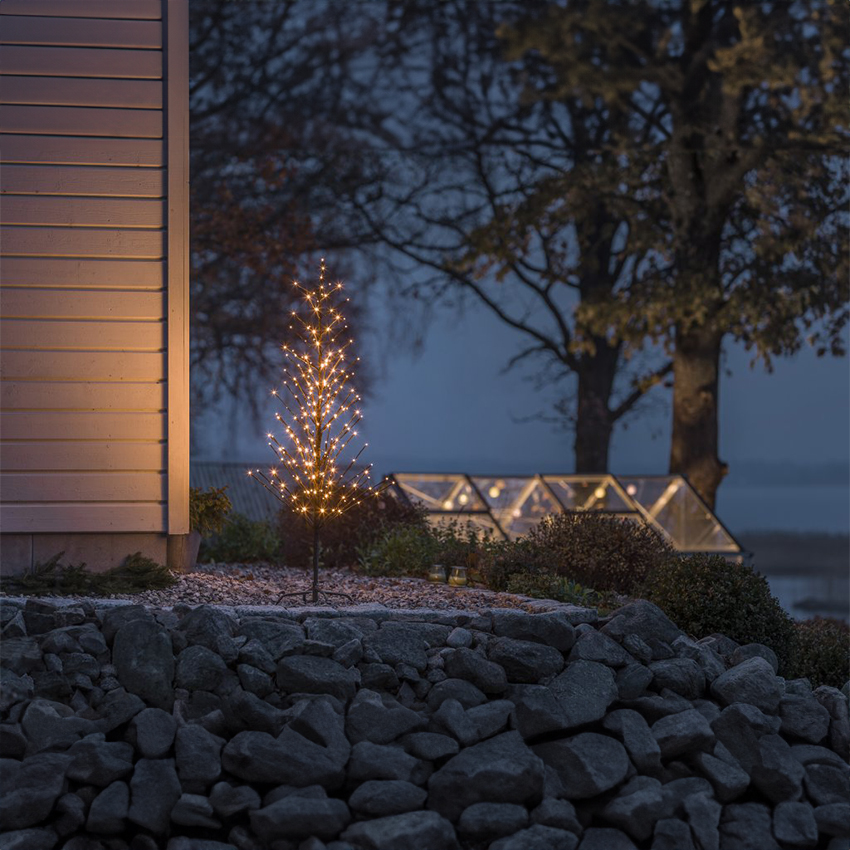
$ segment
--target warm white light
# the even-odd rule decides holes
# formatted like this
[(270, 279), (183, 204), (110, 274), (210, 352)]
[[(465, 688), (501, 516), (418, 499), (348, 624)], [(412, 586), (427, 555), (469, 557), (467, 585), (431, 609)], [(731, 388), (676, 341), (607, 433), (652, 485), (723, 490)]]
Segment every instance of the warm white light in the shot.
[(598, 499), (604, 499), (606, 492), (605, 486), (598, 486), (594, 492), (594, 496)]
[(500, 488), (494, 485), (489, 488), (488, 493), (491, 498), (498, 498), (501, 492)]

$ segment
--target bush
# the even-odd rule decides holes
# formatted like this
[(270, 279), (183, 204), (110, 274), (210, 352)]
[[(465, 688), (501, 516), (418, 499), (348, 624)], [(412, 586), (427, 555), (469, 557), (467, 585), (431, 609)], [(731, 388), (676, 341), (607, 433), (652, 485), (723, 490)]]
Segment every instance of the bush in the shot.
[(236, 562), (241, 563), (276, 560), (280, 549), (280, 540), (268, 521), (254, 521), (239, 513), (234, 513), (229, 518), (219, 534), (208, 540), (203, 540), (199, 560), (204, 561)]
[(415, 576), (424, 577), (432, 564), (439, 563), (437, 557), (439, 542), (429, 529), (411, 525), (401, 525), (390, 529), (370, 545), (359, 550), (359, 567), (368, 575)]
[(651, 573), (644, 586), (644, 595), (662, 609), (677, 626), (698, 639), (718, 632), (741, 644), (756, 642), (772, 647), (780, 662), (780, 672), (788, 669), (795, 633), (793, 621), (771, 594), (766, 579), (744, 564), (731, 563), (718, 555), (697, 554), (667, 561)]
[(520, 575), (528, 577), (525, 581), (530, 581), (532, 576), (552, 574), (547, 570), (548, 564), (540, 563), (538, 550), (524, 537), (516, 541), (492, 541), (482, 545), (477, 567), (477, 577), (491, 590), (500, 592), (507, 591), (512, 577)]
[[(392, 528), (409, 526), (425, 528), (427, 524), (424, 511), (420, 508), (411, 506), (389, 494), (385, 493), (373, 498), (368, 498), (322, 528), (321, 541), (321, 565), (327, 568), (352, 567), (358, 563), (359, 550), (367, 548)], [(308, 568), (312, 562), (312, 532), (302, 518), (285, 505), (279, 514), (278, 535), (281, 542), (280, 553), (282, 561), (288, 566)]]
[(850, 678), (850, 626), (845, 622), (831, 618), (816, 617), (812, 619), (795, 622), (795, 640), (788, 678), (808, 678), (814, 687), (826, 685), (840, 689)]
[(527, 540), (534, 552), (534, 560), (539, 564), (547, 563), (546, 570), (582, 583), (598, 590), (632, 594), (656, 568), (665, 564), (675, 557), (674, 550), (650, 527), (620, 518), (592, 512), (554, 514), (547, 517), (527, 535)]
[(594, 590), (585, 587), (572, 580), (551, 573), (529, 572), (521, 572), (512, 574), (507, 583), (506, 592), (537, 598), (549, 599), (581, 606), (595, 606), (598, 601), (598, 595)]
[(206, 492), (196, 488), (190, 488), (189, 510), (190, 524), (190, 529), (198, 532), (203, 536), (221, 532), (232, 506), (229, 498), (224, 492), (227, 486), (220, 488), (209, 488)]

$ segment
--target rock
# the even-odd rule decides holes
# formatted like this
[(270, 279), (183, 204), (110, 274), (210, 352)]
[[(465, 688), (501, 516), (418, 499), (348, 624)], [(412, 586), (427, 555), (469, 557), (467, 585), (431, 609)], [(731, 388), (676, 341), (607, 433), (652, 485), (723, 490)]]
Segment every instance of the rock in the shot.
[(368, 850), (451, 850), (460, 850), (452, 824), (435, 811), (419, 811), (359, 822), (349, 827), (342, 835), (342, 840)]
[(361, 687), (373, 690), (381, 691), (382, 690), (396, 692), (399, 687), (399, 680), (393, 668), (387, 664), (379, 663), (361, 663), (359, 667), (361, 674)]
[(221, 752), (225, 741), (211, 733), (198, 724), (189, 724), (177, 729), (175, 744), (176, 767), (182, 788), (193, 793), (200, 792), (216, 781), (221, 773)]
[(777, 709), (782, 695), (779, 683), (770, 663), (760, 656), (754, 656), (725, 672), (712, 682), (710, 689), (712, 696), (723, 705), (730, 705), (734, 703), (745, 703), (755, 706), (766, 713), (773, 713)]
[(708, 685), (725, 672), (726, 668), (725, 662), (719, 653), (709, 646), (695, 642), (685, 636), (681, 636), (672, 643), (674, 651), (678, 657), (691, 659), (699, 665)]
[(783, 801), (776, 806), (773, 813), (773, 834), (780, 844), (795, 848), (814, 848), (818, 842), (818, 826), (812, 806), (807, 803), (788, 801)]
[(4, 788), (0, 798), (0, 822), (5, 830), (14, 831), (33, 826), (47, 819), (56, 801), (65, 789), (65, 773), (71, 760), (70, 755), (55, 753), (40, 753), (24, 759), (21, 763), (6, 759), (0, 774)]
[(820, 686), (812, 693), (818, 701), (830, 714), (829, 746), (843, 758), (845, 762), (850, 761), (850, 717), (848, 717), (848, 697), (835, 688), (827, 686)]
[(133, 747), (127, 742), (107, 742), (102, 733), (95, 733), (77, 742), (70, 747), (68, 753), (73, 759), (66, 772), (67, 778), (86, 785), (92, 785), (104, 788), (129, 775), (133, 769)]
[(66, 793), (57, 800), (54, 811), (53, 825), (57, 833), (61, 836), (67, 836), (75, 832), (86, 823), (86, 803), (75, 793)]
[(145, 709), (145, 703), (137, 695), (128, 693), (122, 686), (108, 692), (97, 706), (97, 712), (100, 716), (96, 723), (97, 730), (107, 734), (130, 720)]
[(850, 802), (821, 805), (815, 808), (813, 812), (818, 829), (824, 834), (844, 838), (850, 837)]
[(553, 648), (561, 652), (569, 652), (576, 640), (575, 630), (568, 614), (563, 611), (548, 612), (531, 615), (511, 609), (493, 609), (491, 615), (493, 632), (496, 636), (536, 642)]
[(358, 786), (349, 799), (349, 806), (357, 812), (372, 817), (381, 817), (413, 811), (423, 808), (428, 794), (425, 790), (411, 783), (400, 780), (369, 780)]
[[(453, 699), (449, 699), (444, 701), (433, 715), (431, 719), (432, 728), (436, 731), (444, 731), (459, 741), (462, 746), (470, 746), (480, 739), (476, 725), (468, 716), (466, 712), (458, 701)], [(478, 708), (487, 708), (486, 704)]]
[(359, 671), (346, 668), (329, 658), (310, 656), (289, 656), (281, 660), (277, 665), (276, 682), (280, 689), (288, 693), (305, 693), (328, 694), (344, 702), (354, 696), (359, 679)]
[(171, 711), (174, 699), (172, 683), (174, 676), (174, 657), (168, 632), (152, 620), (139, 619), (128, 622), (119, 628), (114, 639), (112, 661), (117, 671), (117, 677), (121, 684), (128, 692), (137, 696), (152, 706)]
[(314, 701), (309, 706), (310, 711), (304, 711), (275, 738), (266, 733), (249, 731), (238, 733), (222, 750), (222, 766), (232, 775), (246, 781), (273, 784), (289, 784), (301, 787), (320, 783), (332, 789), (342, 784), (351, 748), (344, 734), (344, 720), (334, 710), (329, 701), (323, 699)]
[(588, 661), (576, 661), (567, 665), (566, 669), (552, 680), (548, 687), (561, 705), (561, 729), (567, 729), (597, 721), (603, 717), (608, 707), (618, 696), (613, 673), (609, 668), (599, 663)]
[[(625, 833), (617, 829), (593, 827), (586, 830), (579, 846), (579, 850), (637, 850), (634, 844)], [(686, 850), (686, 847), (679, 847), (675, 850)]]
[(644, 695), (647, 689), (653, 680), (653, 673), (641, 664), (631, 664), (619, 670), (616, 675), (616, 683), (619, 700), (631, 700), (639, 698)]
[(798, 761), (792, 754), (789, 746), (780, 735), (763, 735), (758, 741), (758, 758), (751, 772), (752, 784), (763, 794), (775, 804), (788, 800), (798, 800), (802, 792), (802, 784), (805, 771)]
[(685, 798), (683, 804), (685, 812), (697, 845), (705, 850), (718, 850), (720, 838), (719, 833), (719, 823), (722, 809), (721, 805), (707, 794), (693, 794)]
[(22, 731), (21, 725), (18, 723), (13, 724), (0, 724), (0, 753), (5, 757), (16, 759), (22, 759), (27, 748), (27, 740)]
[(601, 812), (602, 818), (640, 841), (646, 841), (652, 834), (654, 825), (659, 818), (663, 807), (661, 784), (658, 780), (648, 777), (636, 776), (623, 786), (615, 798), (610, 801)]
[(650, 694), (631, 700), (621, 700), (622, 705), (640, 712), (650, 723), (654, 723), (660, 718), (692, 709), (694, 703), (667, 689), (663, 689), (660, 694)]
[(111, 645), (119, 629), (128, 623), (139, 620), (149, 623), (155, 623), (152, 613), (143, 605), (128, 605), (106, 608), (102, 613), (101, 633), (106, 642)]
[(239, 664), (244, 664), (255, 668), (269, 675), (273, 675), (276, 670), (276, 664), (275, 660), (262, 641), (255, 639), (250, 639), (243, 646), (239, 648), (238, 657)]
[(541, 685), (510, 686), (505, 696), (514, 703), (516, 728), (526, 740), (536, 738), (541, 735), (564, 730), (568, 719), (565, 717), (562, 705), (550, 688)]
[(263, 808), (250, 811), (249, 816), (252, 830), (263, 841), (268, 843), (280, 838), (295, 839), (314, 836), (322, 840), (329, 840), (337, 837), (352, 820), (347, 806), (343, 801), (335, 799), (319, 799), (289, 796)]
[(28, 705), (21, 720), (21, 728), (28, 741), (27, 750), (30, 753), (46, 750), (63, 750), (80, 740), (83, 736), (94, 732), (96, 728), (92, 721), (76, 716), (71, 708), (61, 703), (40, 699), (34, 699)]
[(303, 625), (309, 640), (330, 644), (338, 648), (353, 640), (360, 640), (364, 635), (363, 630), (349, 622), (343, 622), (337, 619), (311, 617), (304, 620)]
[(489, 842), (514, 833), (527, 827), (529, 823), (528, 811), (522, 806), (506, 803), (475, 803), (463, 811), (458, 822), (458, 831), (466, 840), (476, 842)]
[(691, 796), (701, 794), (709, 796), (712, 794), (712, 785), (706, 780), (699, 777), (682, 777), (668, 781), (662, 785), (662, 806), (661, 819), (674, 817), (684, 817), (686, 814), (684, 806), (685, 801)]
[(391, 624), (385, 623), (374, 633), (367, 636), (363, 639), (364, 651), (374, 653), (379, 661), (393, 666), (400, 663), (410, 664), (420, 673), (424, 673), (427, 667), (427, 660), (426, 649), (428, 644), (421, 631), (410, 625), (404, 624)]
[(805, 767), (804, 781), (806, 794), (811, 801), (818, 806), (836, 803), (850, 803), (850, 782), (848, 782), (848, 771), (846, 765), (840, 768), (834, 765), (813, 763)]
[(351, 747), (351, 757), (347, 768), (349, 779), (353, 782), (360, 783), (370, 780), (400, 780), (417, 784), (423, 784), (430, 774), (430, 769), (426, 763), (406, 753), (400, 748), (374, 744), (370, 742), (361, 742)]
[(402, 706), (391, 696), (366, 689), (361, 689), (352, 701), (349, 707), (346, 722), (346, 735), (352, 744), (367, 740), (379, 744), (387, 744), (410, 732), (424, 728), (427, 722), (420, 714)]
[(138, 713), (132, 720), (128, 729), (128, 739), (144, 758), (162, 758), (168, 753), (173, 743), (177, 727), (177, 722), (173, 716), (161, 709), (155, 708), (147, 708)]
[(286, 713), (273, 707), (270, 703), (260, 698), (256, 694), (245, 691), (240, 687), (236, 687), (227, 697), (224, 702), (224, 712), (227, 728), (233, 731), (263, 731), (275, 736), (279, 735), (288, 720)]
[(661, 767), (661, 751), (659, 744), (642, 715), (632, 709), (620, 709), (609, 713), (603, 719), (603, 728), (615, 735), (623, 743), (630, 758), (640, 773), (651, 775), (659, 774)]
[[(169, 840), (166, 850), (242, 850), (234, 844), (218, 842), (214, 840), (206, 839), (191, 838), (184, 836), (177, 836)], [(147, 844), (142, 850), (149, 850)], [(132, 846), (130, 850), (135, 850), (135, 846)], [(150, 850), (154, 850), (151, 846)]]
[(243, 785), (235, 787), (226, 782), (217, 782), (212, 789), (209, 799), (217, 815), (222, 818), (229, 818), (241, 812), (261, 808), (261, 796), (252, 787)]
[(733, 764), (706, 753), (699, 752), (693, 755), (693, 762), (696, 767), (709, 781), (714, 789), (715, 796), (722, 803), (730, 802), (743, 794), (749, 786), (750, 782), (749, 774), (740, 767), (737, 762)]
[(140, 759), (136, 764), (130, 784), (131, 795), (128, 816), (132, 822), (158, 835), (162, 835), (167, 832), (172, 809), (181, 795), (181, 788), (173, 759)]
[(721, 847), (726, 850), (781, 850), (773, 837), (771, 828), (772, 824), (770, 809), (763, 804), (751, 802), (752, 803), (732, 804), (725, 807), (721, 816), (720, 833)]
[(472, 646), (473, 640), (473, 634), (467, 629), (456, 626), (450, 633), (446, 641), (446, 645), (451, 648), (468, 648)]
[(574, 806), (567, 800), (551, 798), (547, 796), (531, 813), (531, 820), (533, 824), (538, 824), (568, 831), (578, 835), (582, 833), (582, 828), (577, 818)]
[(466, 716), (473, 724), (477, 733), (476, 739), (481, 740), (491, 737), (503, 731), (507, 728), (511, 715), (514, 710), (514, 704), (508, 700), (495, 700), (467, 710)]
[[(652, 846), (652, 850), (695, 850), (689, 825), (685, 821), (671, 818), (666, 818), (658, 821), (655, 826)], [(730, 845), (729, 850), (734, 850), (734, 845)]]
[(578, 844), (578, 838), (569, 832), (539, 824), (535, 825), (507, 837), (498, 840), (490, 845), (489, 850), (574, 850)]
[(130, 797), (130, 789), (124, 781), (115, 781), (99, 793), (91, 805), (86, 823), (86, 829), (90, 832), (113, 835), (123, 832), (125, 825), (125, 820), (128, 816)]
[(414, 732), (404, 737), (401, 742), (406, 751), (417, 758), (429, 761), (439, 761), (459, 753), (459, 744), (455, 739), (447, 735), (429, 732)]
[[(12, 707), (20, 704), (32, 698), (34, 691), (34, 684), (32, 678), (26, 674), (19, 676), (11, 670), (0, 666), (0, 712), (6, 714)], [(0, 649), (6, 642), (0, 641)]]
[(20, 676), (30, 672), (43, 669), (42, 651), (39, 647), (38, 640), (33, 637), (11, 637), (0, 640), (0, 666)]
[(649, 668), (653, 674), (655, 685), (660, 689), (667, 688), (689, 700), (694, 700), (701, 697), (705, 689), (706, 679), (702, 669), (696, 661), (688, 658), (674, 658), (654, 662), (650, 664)]
[[(0, 850), (53, 850), (57, 842), (57, 835), (54, 830), (47, 828), (33, 828), (0, 833)], [(64, 846), (69, 848), (69, 843)]]
[(499, 637), (489, 642), (488, 649), (489, 660), (504, 668), (508, 681), (520, 683), (536, 683), (542, 678), (559, 673), (564, 667), (563, 655), (556, 649), (533, 641), (521, 641), (506, 637)]
[(429, 692), (427, 699), (427, 704), (430, 711), (435, 712), (446, 699), (456, 699), (465, 708), (470, 708), (483, 704), (488, 700), (485, 694), (471, 683), (462, 679), (448, 678), (434, 685)]
[(778, 730), (778, 717), (776, 726), (771, 725), (770, 719), (754, 706), (746, 704), (735, 704), (725, 708), (711, 726), (717, 738), (746, 772), (751, 775), (754, 766), (759, 762), (758, 742), (760, 735), (771, 734)]
[(634, 663), (635, 659), (618, 643), (610, 637), (592, 627), (582, 626), (578, 631), (576, 642), (569, 654), (568, 661), (573, 662), (581, 660), (601, 663), (610, 667), (623, 667)]
[(277, 618), (267, 619), (260, 617), (248, 617), (242, 619), (240, 626), (240, 635), (248, 637), (248, 641), (243, 648), (248, 647), (253, 640), (260, 643), (275, 662), (281, 658), (299, 651), (303, 645), (306, 639), (304, 628), (298, 623)]
[(228, 668), (220, 656), (205, 646), (197, 645), (191, 645), (177, 655), (175, 686), (190, 690), (215, 690), (221, 682), (224, 675)]
[(659, 746), (662, 759), (666, 760), (697, 750), (710, 752), (715, 742), (715, 734), (705, 717), (696, 708), (659, 719), (652, 727), (652, 734)]
[(238, 625), (232, 618), (216, 607), (202, 604), (184, 615), (177, 626), (178, 630), (184, 633), (190, 645), (199, 645), (205, 647), (221, 657), (229, 665), (237, 660), (239, 651), (238, 646), (233, 638), (238, 629)]
[(171, 813), (171, 820), (175, 823), (186, 826), (194, 826), (215, 829), (221, 829), (221, 822), (215, 818), (212, 804), (208, 798), (197, 794), (183, 793)]
[(779, 667), (778, 659), (774, 651), (766, 645), (758, 643), (750, 643), (736, 647), (730, 656), (729, 660), (732, 667), (736, 666), (754, 657), (759, 657), (767, 661), (777, 675)]
[(616, 786), (626, 777), (630, 765), (627, 753), (622, 744), (610, 737), (596, 733), (585, 732), (573, 737), (535, 745), (532, 749), (545, 763), (552, 766), (558, 772), (569, 800), (585, 799), (602, 793)]
[(659, 658), (658, 649), (653, 644), (660, 642), (671, 644), (683, 634), (657, 606), (646, 600), (638, 600), (613, 611), (608, 622), (601, 629), (602, 633), (620, 642), (629, 634), (636, 635), (653, 649), (653, 658)]
[(507, 677), (504, 669), (499, 665), (487, 660), (484, 656), (473, 650), (465, 648), (461, 648), (452, 651), (445, 656), (445, 672), (449, 677), (461, 679), (470, 682), (481, 691), (486, 694), (503, 694), (507, 687)]
[(332, 655), (333, 660), (347, 668), (355, 665), (363, 658), (364, 652), (361, 639), (353, 639), (335, 649)]
[(779, 714), (781, 721), (781, 731), (784, 736), (796, 738), (814, 744), (819, 744), (827, 735), (829, 730), (830, 716), (828, 711), (811, 695), (804, 696), (786, 695), (781, 700), (779, 704)]
[(518, 732), (508, 732), (463, 750), (450, 760), (431, 777), (428, 784), (429, 791), (428, 806), (453, 821), (457, 820), (464, 809), (478, 802), (505, 802), (534, 805), (542, 800), (544, 785), (544, 763), (527, 748)]

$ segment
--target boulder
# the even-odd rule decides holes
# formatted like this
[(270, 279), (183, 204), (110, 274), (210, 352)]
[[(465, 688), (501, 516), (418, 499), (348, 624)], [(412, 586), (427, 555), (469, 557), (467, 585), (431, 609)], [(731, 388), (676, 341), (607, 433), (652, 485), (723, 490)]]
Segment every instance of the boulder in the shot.
[(128, 817), (132, 822), (157, 835), (164, 835), (168, 829), (171, 811), (182, 793), (180, 784), (173, 759), (140, 759), (136, 764), (130, 784), (131, 797)]
[(618, 670), (616, 677), (616, 684), (618, 691), (618, 699), (623, 700), (633, 700), (644, 696), (653, 679), (653, 674), (649, 669), (641, 664), (631, 664)]
[(706, 677), (701, 667), (695, 660), (688, 658), (672, 658), (653, 662), (649, 666), (654, 678), (654, 684), (660, 690), (666, 688), (689, 700), (694, 700), (699, 698), (703, 695), (706, 684)]
[(445, 699), (456, 699), (465, 709), (484, 704), (487, 700), (486, 695), (478, 688), (470, 682), (455, 678), (448, 678), (435, 684), (430, 690), (427, 697), (427, 704), (430, 711), (435, 712)]
[(537, 642), (516, 640), (508, 637), (497, 637), (488, 643), (488, 658), (503, 668), (509, 682), (524, 683), (536, 683), (542, 678), (559, 673), (564, 668), (564, 659), (562, 653), (556, 649)]
[(289, 796), (263, 808), (249, 811), (249, 816), (252, 830), (266, 845), (278, 839), (300, 839), (312, 836), (325, 841), (336, 838), (349, 823), (351, 819), (348, 807), (343, 801), (336, 799), (320, 799)]
[(368, 780), (357, 787), (349, 799), (348, 804), (355, 812), (371, 817), (381, 817), (400, 814), (423, 809), (428, 793), (423, 789), (409, 782), (398, 780)]
[(514, 705), (510, 700), (494, 700), (482, 705), (468, 709), (466, 713), (467, 718), (472, 722), (476, 730), (478, 740), (482, 740), (506, 730), (514, 710)]
[(221, 753), (225, 740), (214, 735), (198, 724), (188, 724), (176, 730), (175, 751), (177, 772), (183, 789), (195, 793), (204, 790), (215, 782), (221, 774)]
[(431, 772), (428, 764), (406, 753), (401, 748), (375, 744), (364, 741), (351, 747), (351, 756), (347, 768), (348, 778), (353, 782), (360, 783), (370, 780), (400, 780), (419, 785), (426, 781)]
[(818, 842), (818, 826), (813, 807), (808, 803), (789, 801), (779, 802), (773, 812), (773, 834), (780, 844), (795, 848), (815, 848)]
[[(638, 850), (627, 834), (618, 829), (599, 827), (591, 827), (585, 831), (578, 850)], [(675, 850), (689, 850), (684, 846), (679, 846)]]
[(590, 626), (582, 626), (577, 632), (577, 639), (568, 657), (568, 661), (573, 662), (581, 660), (600, 663), (610, 667), (622, 667), (635, 663), (635, 658), (617, 642), (610, 637)]
[(756, 707), (764, 712), (773, 713), (778, 707), (782, 694), (779, 682), (771, 664), (760, 656), (754, 656), (733, 667), (715, 679), (710, 686), (711, 695), (723, 705), (729, 706), (734, 703), (745, 703)]
[(218, 782), (212, 788), (209, 798), (215, 812), (220, 818), (229, 818), (241, 812), (261, 808), (261, 798), (257, 791), (249, 786), (243, 785), (234, 787), (227, 782)]
[(602, 721), (603, 728), (610, 732), (623, 743), (630, 758), (640, 773), (657, 776), (661, 769), (661, 750), (659, 744), (642, 715), (632, 709), (618, 709), (607, 714)]
[(781, 732), (784, 736), (798, 739), (813, 744), (819, 744), (827, 735), (829, 730), (830, 718), (829, 712), (811, 695), (804, 696), (790, 695), (785, 694), (779, 704), (779, 716), (781, 720)]
[(624, 746), (613, 738), (596, 733), (586, 732), (572, 737), (535, 745), (532, 749), (546, 764), (552, 766), (558, 773), (563, 784), (566, 797), (571, 800), (590, 798), (609, 790), (623, 781), (629, 771), (630, 763)]
[[(453, 737), (463, 746), (470, 746), (480, 739), (477, 727), (458, 701), (453, 699), (449, 699), (444, 701), (432, 716), (429, 728), (438, 732), (445, 732)], [(478, 708), (486, 708), (487, 704)]]
[(383, 694), (363, 688), (359, 690), (348, 709), (345, 728), (348, 739), (353, 745), (363, 740), (379, 744), (387, 744), (408, 733), (425, 727), (428, 723), (421, 715), (399, 704), (397, 700), (387, 694)]
[(561, 611), (546, 612), (530, 615), (511, 609), (493, 609), (490, 614), (493, 632), (496, 636), (536, 642), (553, 648), (561, 652), (569, 652), (576, 640), (575, 630), (568, 613)]
[(240, 687), (236, 687), (225, 699), (223, 703), (223, 714), (228, 729), (232, 731), (263, 731), (275, 736), (279, 735), (286, 724), (288, 719), (286, 714), (255, 694), (244, 690)]
[(507, 677), (505, 671), (500, 665), (487, 660), (483, 655), (471, 649), (465, 648), (460, 648), (448, 652), (445, 657), (445, 672), (450, 677), (464, 680), (470, 682), (482, 692), (486, 694), (503, 694), (507, 687)]
[(548, 687), (561, 705), (561, 729), (567, 729), (597, 721), (604, 716), (609, 705), (617, 699), (618, 694), (613, 673), (609, 667), (595, 662), (579, 660), (568, 664), (565, 670), (553, 679)]
[(128, 785), (122, 781), (115, 781), (101, 791), (93, 801), (89, 810), (86, 827), (89, 832), (108, 835), (114, 835), (123, 832), (128, 815), (130, 798), (130, 791)]
[(223, 659), (216, 653), (202, 645), (190, 645), (177, 655), (175, 682), (176, 686), (190, 691), (195, 690), (203, 690), (212, 691), (217, 688), (228, 668)]
[(170, 813), (172, 822), (185, 826), (219, 829), (221, 828), (221, 822), (215, 818), (212, 804), (208, 798), (200, 794), (183, 793)]
[(474, 804), (463, 811), (458, 822), (457, 830), (464, 839), (474, 842), (491, 842), (496, 839), (516, 833), (529, 825), (529, 814), (525, 807), (516, 804), (483, 802)]
[(349, 827), (341, 836), (342, 840), (365, 850), (449, 850), (459, 850), (456, 834), (450, 822), (435, 811), (419, 811), (358, 822)]
[(772, 821), (770, 809), (764, 804), (753, 802), (747, 803), (731, 804), (724, 807), (719, 828), (721, 847), (726, 850), (781, 850), (772, 833)]
[(239, 628), (235, 620), (215, 606), (202, 605), (193, 609), (184, 615), (177, 626), (178, 630), (184, 633), (189, 645), (197, 645), (205, 647), (221, 657), (227, 665), (234, 663), (238, 657), (238, 646), (233, 638)]
[(144, 605), (136, 604), (128, 604), (104, 609), (101, 614), (101, 632), (106, 642), (111, 645), (119, 629), (130, 622), (137, 621), (143, 621), (150, 624), (155, 622), (153, 615)]
[(578, 839), (573, 833), (540, 824), (536, 824), (511, 836), (500, 839), (490, 845), (489, 850), (574, 850), (578, 844)]
[(750, 785), (750, 775), (741, 768), (735, 760), (725, 761), (708, 753), (698, 752), (692, 756), (692, 762), (698, 771), (709, 780), (712, 786), (716, 797), (722, 803), (730, 802), (743, 794)]
[[(57, 842), (57, 834), (53, 829), (45, 828), (33, 828), (0, 833), (0, 850), (53, 850)], [(65, 847), (70, 848), (70, 841)]]
[(102, 733), (95, 733), (75, 743), (69, 748), (68, 753), (73, 759), (66, 772), (68, 778), (81, 784), (105, 788), (120, 779), (127, 777), (133, 771), (133, 747), (127, 742), (107, 742)]
[(143, 758), (162, 758), (168, 753), (173, 743), (177, 728), (177, 722), (173, 715), (157, 708), (146, 708), (137, 714), (132, 720), (128, 729), (127, 738)]
[(775, 804), (788, 800), (792, 801), (800, 799), (805, 771), (796, 758), (792, 755), (790, 746), (780, 735), (763, 735), (758, 741), (758, 758), (751, 771), (752, 784), (766, 797)]
[(711, 751), (715, 742), (715, 734), (706, 718), (696, 708), (664, 717), (655, 722), (652, 727), (652, 734), (659, 746), (662, 759), (669, 759), (696, 751)]
[(0, 796), (0, 823), (5, 831), (21, 830), (47, 820), (55, 803), (65, 789), (65, 773), (73, 757), (66, 754), (52, 753), (41, 753), (25, 758), (21, 763), (5, 758), (0, 769), (0, 779), (3, 784), (3, 792)]
[(61, 703), (37, 698), (30, 702), (21, 718), (21, 729), (27, 739), (27, 753), (33, 753), (45, 750), (64, 750), (83, 737), (95, 731), (96, 727), (92, 721), (76, 716), (71, 708)]
[(654, 658), (659, 659), (658, 642), (671, 644), (684, 633), (654, 604), (646, 600), (637, 600), (614, 611), (600, 631), (621, 643), (628, 634), (636, 635), (652, 649)]
[(459, 750), (459, 745), (456, 739), (447, 735), (430, 732), (414, 732), (404, 737), (400, 742), (404, 747), (406, 751), (417, 758), (429, 761), (440, 761), (457, 754)]
[(567, 800), (546, 796), (542, 802), (531, 812), (531, 819), (532, 823), (569, 831), (579, 835), (583, 830), (578, 820), (574, 806)]
[(698, 847), (705, 848), (705, 850), (718, 850), (720, 841), (719, 824), (722, 806), (707, 793), (691, 794), (683, 800), (683, 807)]
[(152, 620), (138, 619), (126, 623), (119, 628), (114, 639), (112, 658), (118, 680), (128, 692), (139, 697), (148, 705), (170, 711), (174, 703), (173, 682), (175, 665), (171, 641), (167, 631)]
[(763, 644), (757, 643), (749, 643), (735, 648), (729, 657), (730, 665), (734, 667), (752, 658), (759, 657), (767, 661), (771, 666), (775, 674), (778, 673), (779, 665), (778, 659), (774, 651), (769, 647)]
[[(655, 825), (653, 836), (652, 850), (696, 850), (689, 825), (686, 821), (673, 818), (662, 818)], [(735, 845), (730, 845), (729, 850), (733, 849)]]
[(426, 651), (428, 644), (421, 631), (411, 625), (403, 624), (394, 624), (392, 628), (387, 624), (383, 624), (378, 630), (363, 639), (364, 651), (373, 653), (379, 661), (392, 666), (401, 663), (409, 664), (421, 673), (425, 672), (427, 665), (427, 658)]
[(281, 659), (277, 666), (276, 681), (278, 688), (287, 693), (329, 694), (344, 702), (352, 698), (355, 694), (360, 677), (356, 669), (346, 668), (329, 658), (313, 656), (291, 656)]
[(636, 776), (624, 785), (619, 791), (616, 797), (605, 806), (601, 813), (602, 818), (625, 832), (638, 841), (645, 841), (650, 837), (663, 808), (661, 784), (658, 780), (648, 777)]
[(848, 712), (848, 697), (836, 688), (825, 686), (821, 686), (814, 690), (813, 694), (818, 701), (830, 713), (829, 746), (846, 761), (850, 761), (850, 716)]
[(850, 839), (850, 803), (845, 802), (822, 805), (814, 808), (813, 813), (819, 831), (827, 835)]

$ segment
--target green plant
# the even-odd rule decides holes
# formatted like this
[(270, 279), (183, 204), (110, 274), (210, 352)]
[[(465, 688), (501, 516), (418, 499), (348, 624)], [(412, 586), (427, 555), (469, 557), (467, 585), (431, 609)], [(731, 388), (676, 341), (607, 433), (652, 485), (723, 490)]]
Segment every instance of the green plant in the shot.
[(574, 581), (552, 573), (538, 572), (519, 572), (513, 574), (508, 580), (506, 588), (507, 592), (536, 598), (549, 599), (586, 607), (596, 605), (598, 595), (595, 591)]
[(793, 622), (771, 593), (766, 579), (744, 564), (730, 562), (718, 555), (697, 554), (669, 560), (657, 567), (649, 576), (643, 588), (644, 595), (662, 609), (681, 629), (698, 638), (719, 632), (741, 644), (756, 642), (764, 644), (773, 649), (780, 661), (780, 672), (787, 669), (791, 656), (795, 634)]
[(814, 687), (826, 685), (840, 689), (850, 678), (850, 626), (845, 622), (831, 618), (816, 617), (812, 619), (795, 622), (795, 638), (788, 678), (797, 678), (804, 677), (809, 679)]
[(359, 566), (367, 575), (424, 576), (431, 564), (436, 563), (439, 550), (439, 542), (429, 529), (412, 526), (400, 526), (388, 530), (377, 540), (370, 545), (359, 549)]
[(496, 541), (488, 541), (482, 546), (478, 566), (477, 575), (489, 589), (500, 592), (507, 590), (511, 577), (517, 574), (531, 575), (548, 572), (545, 564), (539, 562), (538, 552), (525, 537), (515, 541), (500, 540)]
[(198, 532), (203, 536), (221, 532), (228, 514), (232, 508), (230, 500), (224, 491), (228, 488), (226, 486), (221, 488), (213, 488), (203, 491), (198, 488), (190, 488), (189, 501), (190, 529)]
[(276, 532), (268, 521), (254, 521), (239, 513), (233, 513), (228, 519), (221, 531), (213, 537), (202, 542), (199, 560), (204, 561), (236, 562), (275, 561), (280, 548), (280, 541)]
[(593, 512), (553, 514), (546, 518), (528, 534), (527, 539), (537, 563), (546, 563), (550, 571), (598, 589), (632, 594), (656, 568), (670, 561), (675, 555), (671, 547), (650, 527), (620, 518)]

